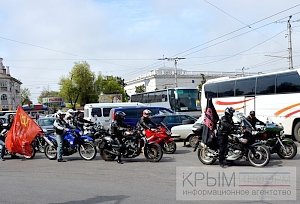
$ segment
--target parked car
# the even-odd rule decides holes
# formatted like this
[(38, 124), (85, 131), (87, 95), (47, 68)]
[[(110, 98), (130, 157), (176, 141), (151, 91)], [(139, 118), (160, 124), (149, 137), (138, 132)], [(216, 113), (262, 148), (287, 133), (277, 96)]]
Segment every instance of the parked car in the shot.
[(171, 129), (172, 137), (174, 137), (174, 139), (183, 140), (184, 140), (184, 145), (188, 142), (190, 146), (194, 147), (197, 138), (194, 132), (193, 133), (193, 128), (199, 128), (199, 125), (200, 127), (203, 120), (200, 116), (195, 123), (191, 124), (186, 124), (172, 127)]
[(124, 122), (128, 125), (135, 127), (137, 123), (142, 116), (142, 112), (146, 109), (149, 109), (152, 113), (152, 115), (170, 114), (174, 114), (174, 112), (170, 109), (162, 107), (123, 107), (121, 108), (113, 108), (110, 110), (109, 119), (109, 124), (114, 120), (116, 112), (121, 111), (125, 113), (126, 114)]
[(167, 114), (163, 115), (159, 115), (151, 116), (151, 120), (156, 124), (163, 123), (166, 125), (169, 130), (171, 130), (172, 127), (185, 124), (193, 124), (195, 123), (197, 119), (191, 116), (183, 114), (177, 115), (179, 114)]
[(53, 133), (54, 131), (54, 129), (53, 124), (56, 118), (54, 117), (42, 117), (44, 118), (39, 118), (37, 121), (38, 125), (43, 129), (47, 130), (46, 134), (47, 133)]

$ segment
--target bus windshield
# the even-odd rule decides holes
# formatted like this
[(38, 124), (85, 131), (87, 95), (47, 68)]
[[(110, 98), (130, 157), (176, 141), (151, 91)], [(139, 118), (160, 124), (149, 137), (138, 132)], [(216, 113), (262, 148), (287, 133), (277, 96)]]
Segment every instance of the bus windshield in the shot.
[(200, 110), (199, 101), (199, 91), (196, 89), (175, 89), (175, 95), (176, 101), (175, 105), (176, 105), (174, 109), (179, 112), (182, 111), (195, 111)]

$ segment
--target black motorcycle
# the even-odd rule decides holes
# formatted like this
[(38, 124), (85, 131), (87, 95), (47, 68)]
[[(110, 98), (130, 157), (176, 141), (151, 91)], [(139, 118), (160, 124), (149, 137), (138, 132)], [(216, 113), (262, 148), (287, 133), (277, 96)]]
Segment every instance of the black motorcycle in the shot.
[(125, 131), (123, 135), (121, 143), (122, 143), (122, 147), (120, 148), (118, 144), (114, 138), (110, 136), (105, 136), (99, 145), (100, 154), (103, 160), (108, 161), (113, 161), (117, 156), (120, 149), (121, 149), (121, 151), (122, 157), (127, 158), (133, 158), (137, 157), (141, 154), (143, 149), (145, 158), (149, 161), (152, 162), (159, 162), (163, 156), (163, 152), (161, 146), (158, 144), (153, 142), (149, 142), (146, 137), (140, 135), (137, 131), (133, 130), (129, 130), (131, 131)]
[(272, 122), (273, 123), (268, 123), (264, 126), (258, 127), (257, 131), (255, 131), (255, 137), (263, 143), (268, 147), (269, 147), (270, 151), (271, 154), (276, 153), (280, 158), (285, 159), (290, 159), (294, 158), (297, 153), (297, 147), (293, 140), (290, 138), (285, 137), (284, 132), (283, 126), (277, 124)]
[[(256, 167), (264, 167), (269, 163), (270, 159), (270, 153), (269, 148), (265, 146), (261, 141), (256, 141), (251, 132), (252, 128), (250, 123), (246, 119), (243, 115), (238, 115), (241, 121), (233, 133), (228, 136), (228, 152), (226, 156), (226, 161), (233, 161), (237, 160), (244, 159), (250, 162), (250, 164)], [(207, 145), (199, 140), (197, 147), (198, 149), (197, 155), (199, 160), (204, 164), (210, 165), (214, 163), (218, 158), (218, 147), (216, 137), (215, 140), (212, 140), (211, 144)]]

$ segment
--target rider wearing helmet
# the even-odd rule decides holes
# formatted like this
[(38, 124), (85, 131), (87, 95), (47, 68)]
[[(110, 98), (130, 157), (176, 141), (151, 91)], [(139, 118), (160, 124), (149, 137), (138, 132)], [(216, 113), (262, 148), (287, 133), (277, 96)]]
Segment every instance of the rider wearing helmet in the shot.
[(217, 131), (217, 135), (219, 147), (219, 162), (221, 167), (225, 167), (227, 164), (225, 160), (225, 156), (227, 152), (228, 139), (228, 135), (233, 131), (234, 127), (234, 123), (232, 119), (233, 115), (233, 113), (236, 111), (231, 107), (227, 107), (225, 110), (225, 115), (221, 117), (219, 126), (218, 127)]
[(113, 122), (111, 124), (111, 133), (112, 137), (118, 145), (119, 146), (117, 162), (122, 164), (121, 158), (122, 146), (122, 140), (123, 134), (130, 126), (124, 123), (124, 120), (126, 115), (125, 113), (121, 111), (117, 111), (115, 114), (115, 118)]
[(248, 115), (247, 119), (250, 123), (255, 130), (256, 128), (256, 124), (263, 125), (265, 125), (265, 123), (256, 118), (255, 113), (256, 112), (252, 110), (251, 112), (250, 110), (249, 117)]
[(145, 109), (142, 114), (142, 116), (137, 124), (138, 129), (140, 129), (142, 131), (146, 129), (150, 129), (154, 127), (155, 129), (156, 125), (153, 121), (152, 122), (150, 118), (151, 114), (151, 111), (149, 109)]
[(94, 123), (88, 120), (84, 119), (84, 113), (79, 111), (76, 118), (74, 122), (76, 126), (82, 130), (83, 130), (83, 128), (86, 124), (93, 125)]
[(63, 149), (63, 138), (64, 132), (68, 130), (68, 128), (66, 128), (67, 125), (64, 119), (64, 115), (62, 111), (60, 110), (58, 110), (56, 114), (55, 114), (57, 118), (54, 122), (53, 126), (54, 126), (55, 133), (57, 142), (57, 161), (60, 162), (65, 162), (67, 161), (62, 159)]

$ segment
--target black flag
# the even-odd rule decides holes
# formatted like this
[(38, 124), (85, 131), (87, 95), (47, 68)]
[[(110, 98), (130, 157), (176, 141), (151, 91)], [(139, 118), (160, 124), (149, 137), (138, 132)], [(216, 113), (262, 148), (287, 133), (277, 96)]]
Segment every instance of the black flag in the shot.
[(210, 143), (212, 142), (212, 138), (214, 135), (214, 130), (216, 129), (216, 125), (219, 120), (219, 117), (212, 102), (212, 99), (210, 98), (207, 99), (207, 105), (204, 114), (203, 123), (202, 142), (207, 145), (210, 146), (209, 142)]

